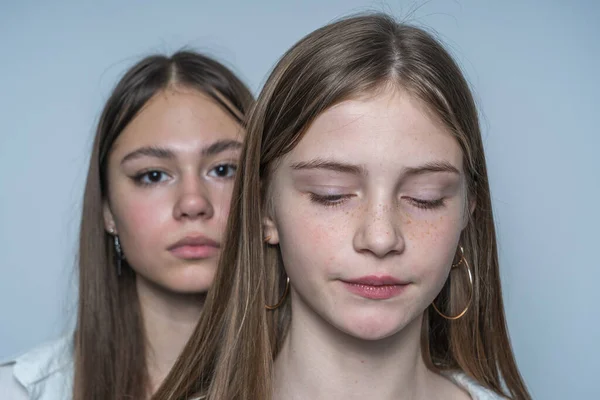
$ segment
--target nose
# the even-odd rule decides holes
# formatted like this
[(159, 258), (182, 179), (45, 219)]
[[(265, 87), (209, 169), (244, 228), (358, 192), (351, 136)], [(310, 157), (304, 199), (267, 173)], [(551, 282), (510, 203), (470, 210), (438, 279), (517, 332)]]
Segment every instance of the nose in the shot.
[(211, 219), (214, 215), (214, 208), (210, 198), (210, 193), (206, 183), (196, 176), (184, 179), (178, 190), (176, 201), (174, 205), (173, 214), (175, 219), (180, 220), (185, 218), (190, 219)]
[(404, 241), (399, 228), (397, 212), (394, 205), (379, 202), (367, 208), (363, 215), (359, 226), (354, 237), (353, 244), (356, 251), (360, 253), (370, 253), (379, 258), (382, 258), (392, 254), (400, 254), (404, 248)]

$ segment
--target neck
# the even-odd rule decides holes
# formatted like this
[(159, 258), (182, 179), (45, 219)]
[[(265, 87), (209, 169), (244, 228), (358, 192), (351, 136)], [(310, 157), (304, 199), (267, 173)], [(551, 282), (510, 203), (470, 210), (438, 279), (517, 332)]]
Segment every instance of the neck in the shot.
[(390, 399), (436, 399), (439, 393), (447, 392), (445, 386), (450, 383), (426, 367), (421, 354), (420, 340), (422, 317), (416, 319), (398, 333), (381, 340), (362, 340), (344, 333), (323, 320), (298, 299), (292, 302), (292, 319), (289, 331), (281, 351), (275, 362), (274, 400), (313, 399)]
[(149, 392), (154, 393), (158, 388), (171, 369), (194, 330), (199, 319), (204, 304), (205, 294), (179, 294), (164, 289), (138, 276), (136, 283), (139, 300), (142, 313), (146, 340), (146, 362), (149, 380)]

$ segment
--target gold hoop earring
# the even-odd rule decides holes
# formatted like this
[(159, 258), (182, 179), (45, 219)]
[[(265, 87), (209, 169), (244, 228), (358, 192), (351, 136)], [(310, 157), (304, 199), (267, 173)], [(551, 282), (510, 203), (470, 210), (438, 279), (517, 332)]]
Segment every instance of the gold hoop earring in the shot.
[(459, 266), (464, 262), (465, 262), (464, 250), (462, 246), (459, 246), (460, 254), (460, 258), (457, 262), (452, 264), (451, 268), (455, 268)]
[(466, 306), (460, 313), (455, 316), (450, 316), (446, 315), (439, 310), (433, 301), (431, 304), (435, 311), (442, 317), (448, 320), (457, 320), (464, 316), (468, 310), (472, 302), (474, 289), (473, 279), (470, 267), (466, 259), (464, 254), (464, 250), (461, 245), (459, 248), (461, 255), (460, 260), (452, 265), (452, 269), (459, 267), (460, 265), (464, 265), (466, 269), (468, 275), (470, 287), (469, 298)]
[(290, 283), (289, 277), (286, 277), (286, 286), (283, 294), (278, 303), (272, 306), (269, 305), (265, 305), (265, 308), (270, 311), (276, 310), (278, 308), (284, 303), (287, 297), (289, 291)]

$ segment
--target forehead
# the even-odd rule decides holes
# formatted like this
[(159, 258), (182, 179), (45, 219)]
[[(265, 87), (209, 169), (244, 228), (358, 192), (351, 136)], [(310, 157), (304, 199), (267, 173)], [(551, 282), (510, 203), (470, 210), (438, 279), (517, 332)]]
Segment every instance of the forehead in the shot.
[(242, 132), (240, 125), (219, 105), (208, 96), (196, 90), (181, 88), (169, 88), (154, 95), (119, 136), (112, 147), (115, 153), (128, 150), (134, 147), (147, 146), (180, 146), (182, 150), (193, 149), (221, 139), (239, 139)]
[(404, 90), (390, 90), (372, 96), (348, 100), (331, 107), (317, 117), (298, 144), (286, 157), (291, 163), (310, 158), (333, 158), (337, 160), (370, 166), (383, 165), (403, 167), (438, 161), (447, 161), (462, 170), (462, 151), (457, 141), (447, 129), (432, 117), (422, 102)]

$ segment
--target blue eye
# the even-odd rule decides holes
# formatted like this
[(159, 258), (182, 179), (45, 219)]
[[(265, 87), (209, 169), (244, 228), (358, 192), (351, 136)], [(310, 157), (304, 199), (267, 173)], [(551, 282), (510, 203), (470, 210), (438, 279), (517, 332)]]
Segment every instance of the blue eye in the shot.
[(230, 178), (234, 177), (237, 170), (237, 166), (233, 164), (221, 164), (214, 167), (214, 168), (209, 171), (209, 176), (211, 176), (219, 178)]
[(154, 170), (143, 172), (135, 176), (134, 179), (136, 183), (142, 185), (147, 186), (156, 184), (164, 181), (168, 179), (168, 175), (162, 171)]

